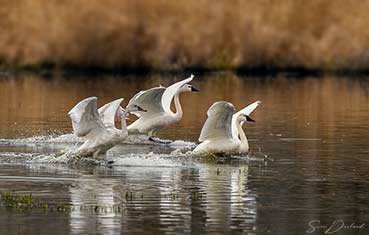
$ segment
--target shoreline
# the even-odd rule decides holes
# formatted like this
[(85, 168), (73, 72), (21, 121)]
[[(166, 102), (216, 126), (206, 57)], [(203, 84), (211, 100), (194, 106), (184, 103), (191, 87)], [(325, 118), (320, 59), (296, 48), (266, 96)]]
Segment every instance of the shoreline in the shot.
[(109, 75), (113, 76), (130, 75), (170, 74), (189, 73), (201, 74), (222, 73), (233, 73), (241, 76), (274, 77), (280, 76), (293, 77), (322, 77), (327, 76), (350, 77), (364, 77), (369, 76), (369, 69), (340, 69), (330, 70), (319, 68), (288, 67), (284, 68), (272, 67), (244, 67), (233, 69), (216, 69), (196, 67), (188, 67), (180, 69), (156, 69), (144, 67), (139, 68), (123, 67), (108, 68), (92, 66), (91, 67), (87, 66), (79, 67), (74, 66), (54, 67), (50, 66), (32, 67), (22, 67), (14, 68), (8, 67), (8, 68), (0, 66), (0, 76), (34, 75), (39, 75), (45, 77), (50, 77), (56, 75), (68, 77), (79, 76), (93, 76)]

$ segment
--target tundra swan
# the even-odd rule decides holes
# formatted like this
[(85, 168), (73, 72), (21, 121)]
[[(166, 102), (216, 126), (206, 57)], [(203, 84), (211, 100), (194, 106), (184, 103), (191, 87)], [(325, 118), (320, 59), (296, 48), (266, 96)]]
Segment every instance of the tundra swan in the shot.
[(209, 108), (207, 113), (208, 117), (201, 131), (199, 139), (200, 143), (193, 151), (193, 155), (219, 154), (223, 155), (236, 154), (243, 154), (248, 152), (249, 146), (245, 133), (242, 128), (242, 125), (247, 121), (255, 122), (249, 116), (261, 102), (257, 101), (251, 104), (238, 112), (236, 110), (232, 103), (224, 101), (220, 101), (215, 103)]
[[(179, 94), (186, 92), (196, 92), (200, 91), (189, 84), (193, 79), (195, 75), (191, 75), (190, 77), (173, 84), (166, 88), (161, 86), (142, 91), (133, 96), (128, 105), (136, 104), (148, 111), (144, 113), (140, 112), (132, 112), (139, 118), (128, 127), (128, 133), (136, 133), (147, 134), (152, 142), (153, 141), (163, 142), (154, 139), (158, 131), (167, 126), (171, 125), (180, 121), (183, 115), (183, 113), (179, 98)], [(171, 103), (174, 98), (176, 113), (171, 110)]]
[[(105, 105), (98, 110), (97, 107), (97, 97), (90, 97), (81, 101), (72, 108), (68, 113), (71, 119), (74, 135), (82, 138), (85, 142), (73, 153), (80, 156), (91, 156), (95, 158), (99, 155), (104, 153), (111, 148), (125, 139), (128, 135), (128, 133), (125, 120), (128, 113), (137, 111), (144, 112), (145, 110), (136, 105), (127, 106), (125, 110), (120, 107), (123, 98), (115, 100)], [(121, 129), (117, 129), (115, 126), (115, 117), (117, 113), (121, 120)]]

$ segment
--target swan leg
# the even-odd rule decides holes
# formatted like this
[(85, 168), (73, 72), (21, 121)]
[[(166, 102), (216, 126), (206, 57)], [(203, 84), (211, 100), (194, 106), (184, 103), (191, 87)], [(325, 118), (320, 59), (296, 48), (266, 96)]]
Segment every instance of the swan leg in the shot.
[(165, 144), (169, 144), (173, 142), (173, 141), (168, 140), (164, 141), (166, 140), (162, 140), (154, 137), (149, 137), (149, 140), (156, 143)]
[(173, 142), (174, 141), (166, 140), (162, 140), (156, 137), (155, 138), (156, 132), (154, 132), (153, 130), (149, 132), (149, 140), (156, 143), (165, 144), (169, 144)]
[(94, 158), (92, 159), (99, 160), (99, 157), (101, 149), (98, 150), (94, 152), (92, 157)]

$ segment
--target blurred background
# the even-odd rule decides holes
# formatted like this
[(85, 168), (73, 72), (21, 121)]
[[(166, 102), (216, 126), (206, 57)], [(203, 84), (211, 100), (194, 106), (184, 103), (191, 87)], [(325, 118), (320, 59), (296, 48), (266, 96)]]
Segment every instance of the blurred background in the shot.
[(107, 0), (103, 1), (95, 0), (0, 0), (0, 67), (56, 68), (71, 67), (83, 68), (173, 70), (179, 70), (187, 68), (213, 69), (294, 68), (328, 70), (367, 70), (369, 55), (369, 1), (343, 0), (246, 0), (213, 1), (209, 0)]
[[(53, 234), (215, 234), (306, 234), (311, 221), (318, 220), (322, 226), (329, 226), (336, 220), (344, 220), (346, 227), (336, 234), (369, 234), (369, 147), (368, 143), (369, 129), (369, 0), (101, 0), (0, 0), (0, 234), (28, 234), (49, 235), (52, 228)], [(124, 144), (107, 153), (114, 164), (94, 166), (56, 164), (61, 154), (79, 146), (71, 137), (72, 128), (68, 112), (78, 101), (91, 96), (98, 96), (98, 106), (124, 96), (123, 108), (135, 93), (160, 85), (167, 86), (188, 77), (191, 72), (196, 76), (191, 84), (202, 92), (181, 95), (184, 114), (180, 122), (162, 130), (158, 137), (189, 144), (188, 148), (174, 149), (165, 145)], [(244, 125), (250, 145), (248, 156), (215, 159), (190, 157), (191, 146), (196, 145), (210, 105), (221, 100), (232, 102), (238, 110), (257, 100), (263, 102), (251, 116), (257, 122)], [(23, 212), (7, 207), (1, 192), (29, 195), (56, 208), (57, 203), (75, 208), (69, 212), (31, 210)], [(120, 206), (122, 211), (99, 212), (96, 208)], [(353, 224), (366, 226), (360, 230), (349, 227)]]

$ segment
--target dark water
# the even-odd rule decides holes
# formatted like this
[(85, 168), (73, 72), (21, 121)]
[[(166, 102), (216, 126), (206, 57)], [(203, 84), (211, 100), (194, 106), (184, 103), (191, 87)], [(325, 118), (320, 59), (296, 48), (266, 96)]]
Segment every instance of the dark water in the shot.
[[(21, 195), (32, 194), (34, 200), (48, 205), (48, 209), (37, 207), (26, 210), (6, 207), (3, 199), (0, 205), (0, 234), (210, 234), (219, 233), (230, 234), (324, 234), (369, 234), (369, 78), (340, 78), (336, 77), (312, 78), (277, 77), (269, 78), (239, 77), (231, 74), (196, 76), (192, 84), (202, 90), (197, 94), (184, 94), (181, 99), (185, 114), (182, 122), (162, 132), (160, 137), (196, 142), (208, 108), (215, 101), (226, 100), (241, 108), (256, 100), (261, 100), (262, 104), (252, 115), (257, 122), (245, 127), (252, 151), (249, 158), (219, 159), (197, 159), (167, 147), (138, 145), (120, 146), (108, 154), (119, 163), (110, 167), (56, 164), (47, 161), (50, 154), (75, 146), (70, 143), (55, 143), (54, 138), (62, 134), (71, 132), (70, 120), (66, 114), (75, 103), (88, 96), (98, 96), (100, 105), (119, 97), (129, 98), (138, 91), (161, 84), (166, 86), (176, 80), (170, 75), (99, 77), (44, 78), (35, 76), (0, 77), (0, 191)], [(178, 73), (177, 80), (186, 76)], [(59, 208), (70, 208), (66, 212)]]

